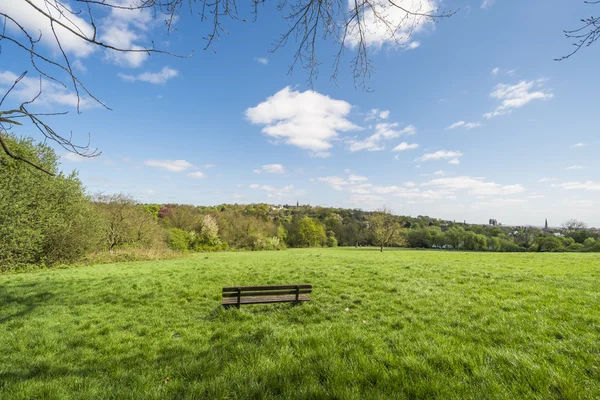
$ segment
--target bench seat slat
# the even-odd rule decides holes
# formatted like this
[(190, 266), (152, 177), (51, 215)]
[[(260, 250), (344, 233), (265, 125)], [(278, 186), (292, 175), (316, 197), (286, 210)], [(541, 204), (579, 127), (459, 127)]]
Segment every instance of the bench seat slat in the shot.
[[(288, 295), (295, 294), (297, 290), (276, 290), (272, 291), (240, 291), (240, 297), (248, 297), (265, 296)], [(222, 297), (236, 297), (238, 296), (237, 292), (222, 293)], [(312, 289), (299, 289), (299, 294), (307, 294), (312, 292)]]
[(313, 285), (309, 284), (301, 284), (297, 285), (290, 285), (270, 286), (256, 286), (234, 287), (225, 287), (222, 289), (223, 293), (230, 292), (237, 292), (238, 288), (242, 291), (248, 291), (271, 290), (279, 290), (292, 289), (296, 289), (297, 286), (301, 289), (311, 289)]
[[(295, 296), (274, 296), (270, 297), (265, 297), (241, 298), (240, 304), (262, 304), (282, 302), (295, 302)], [(237, 298), (225, 298), (222, 303), (224, 305), (237, 305)], [(309, 297), (305, 295), (300, 295), (298, 301), (310, 301)]]

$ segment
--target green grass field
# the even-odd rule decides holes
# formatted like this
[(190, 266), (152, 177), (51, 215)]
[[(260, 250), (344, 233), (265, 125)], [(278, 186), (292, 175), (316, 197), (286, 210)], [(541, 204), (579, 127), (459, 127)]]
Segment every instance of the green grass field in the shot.
[[(516, 254), (419, 251), (379, 251), (364, 249), (312, 249), (272, 252), (203, 254), (175, 260), (116, 264), (0, 276), (0, 399), (379, 399), (600, 399), (600, 256), (593, 254)], [(227, 285), (313, 283), (312, 303), (251, 306), (227, 310), (220, 308), (220, 290)]]

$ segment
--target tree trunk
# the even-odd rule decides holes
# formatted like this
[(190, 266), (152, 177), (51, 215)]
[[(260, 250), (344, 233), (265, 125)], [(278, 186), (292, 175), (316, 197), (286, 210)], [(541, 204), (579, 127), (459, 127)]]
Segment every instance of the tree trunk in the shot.
[(383, 244), (381, 244), (380, 248), (380, 252), (383, 252)]

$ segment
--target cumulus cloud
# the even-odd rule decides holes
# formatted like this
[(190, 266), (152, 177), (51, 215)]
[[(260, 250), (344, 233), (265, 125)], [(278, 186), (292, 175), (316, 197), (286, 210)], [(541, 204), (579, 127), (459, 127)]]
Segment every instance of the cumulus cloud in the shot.
[(450, 130), (458, 128), (472, 129), (480, 126), (481, 124), (478, 122), (466, 122), (461, 120), (461, 121), (454, 123), (445, 129)]
[(164, 85), (169, 80), (178, 76), (179, 75), (179, 71), (168, 67), (164, 67), (161, 71), (155, 73), (147, 72), (142, 73), (137, 75), (132, 75), (120, 73), (117, 75), (124, 80), (131, 82), (137, 81), (146, 82), (159, 85)]
[(584, 169), (584, 167), (579, 165), (572, 165), (574, 166), (570, 166), (565, 169), (567, 170), (579, 170)]
[(584, 147), (587, 145), (584, 143), (579, 142), (581, 143), (577, 143), (571, 146), (571, 147), (575, 148)]
[(426, 161), (444, 159), (448, 159), (450, 158), (457, 159), (463, 155), (463, 153), (459, 151), (448, 151), (442, 150), (432, 153), (426, 153), (418, 159), (423, 162)]
[[(434, 13), (438, 7), (436, 0), (398, 0), (393, 3), (383, 0), (378, 0), (368, 3), (373, 8), (365, 7), (359, 11), (362, 17), (360, 26), (354, 21), (349, 27), (347, 39), (347, 44), (352, 48), (356, 48), (362, 41), (367, 47), (380, 48), (386, 44), (392, 46), (406, 46), (410, 49), (418, 47), (420, 42), (411, 42), (411, 37), (427, 28), (433, 21), (421, 15)], [(356, 12), (354, 2), (350, 1), (348, 3), (351, 14)], [(385, 24), (376, 17), (383, 17), (390, 24)], [(404, 10), (411, 11), (420, 15), (411, 15)]]
[(416, 130), (415, 126), (410, 125), (402, 129), (398, 130), (399, 124), (397, 123), (378, 123), (375, 127), (375, 133), (372, 135), (362, 140), (356, 140), (352, 139), (348, 141), (350, 145), (349, 149), (351, 152), (355, 152), (363, 150), (372, 151), (379, 151), (385, 149), (385, 141), (393, 139), (403, 135), (407, 135), (414, 134)]
[(207, 176), (203, 173), (199, 171), (194, 172), (188, 173), (188, 177), (189, 176), (196, 179), (201, 179), (206, 177)]
[[(280, 188), (275, 187), (270, 185), (264, 185), (253, 184), (249, 185), (249, 189), (261, 190), (267, 192), (267, 197), (281, 197), (290, 196), (293, 192), (294, 186), (290, 185)], [(296, 191), (296, 193), (300, 192), (304, 191)]]
[(500, 67), (495, 67), (497, 68), (494, 68), (491, 72), (492, 75), (496, 75), (498, 74), (500, 69), (498, 68)]
[(456, 165), (460, 164), (460, 160), (457, 158), (451, 160), (447, 163), (451, 164)]
[(265, 65), (267, 65), (269, 61), (267, 58), (263, 57), (256, 57), (254, 60), (259, 63)]
[(560, 188), (568, 190), (572, 190), (577, 189), (591, 191), (600, 191), (600, 182), (587, 181), (583, 182), (575, 181), (577, 182), (568, 182), (560, 184), (551, 184), (552, 187)]
[(334, 99), (311, 90), (300, 92), (286, 87), (255, 107), (248, 108), (245, 113), (248, 120), (254, 124), (265, 125), (261, 132), (272, 138), (300, 148), (312, 151), (314, 156), (329, 156), (327, 150), (332, 147), (331, 142), (338, 137), (339, 132), (343, 132), (362, 129), (346, 119), (351, 109), (351, 105), (344, 101)]
[[(76, 93), (55, 82), (50, 81), (46, 79), (41, 79), (42, 91), (41, 95), (37, 98), (33, 104), (50, 108), (57, 106), (77, 107), (78, 102)], [(40, 79), (25, 76), (12, 91), (8, 98), (20, 103), (32, 100), (33, 98), (37, 96), (40, 90)], [(5, 91), (14, 84), (15, 80), (20, 76), (10, 71), (0, 71), (0, 90)], [(87, 97), (81, 97), (79, 105), (81, 109), (97, 107), (98, 103)]]
[(507, 185), (503, 185), (492, 182), (486, 182), (484, 178), (479, 177), (459, 176), (461, 177), (443, 178), (434, 179), (423, 184), (425, 186), (435, 186), (451, 190), (468, 190), (469, 194), (485, 196), (500, 195), (509, 195), (524, 192), (525, 188), (521, 184)]
[(417, 149), (420, 146), (416, 143), (410, 144), (406, 142), (403, 142), (401, 143), (392, 149), (392, 152), (397, 152), (401, 151)]
[(74, 162), (76, 163), (81, 162), (92, 159), (88, 157), (84, 157), (75, 153), (70, 152), (65, 154), (60, 157), (61, 161), (70, 162)]
[[(37, 38), (39, 33), (41, 33), (41, 43), (55, 51), (60, 51), (51, 27), (50, 20), (42, 14), (34, 9), (33, 6), (24, 1), (8, 0), (0, 0), (0, 11), (12, 17), (28, 31)], [(58, 19), (66, 26), (89, 37), (93, 36), (93, 27), (85, 20), (79, 16), (71, 13), (72, 10), (68, 7), (68, 3), (64, 2), (57, 3), (55, 7), (47, 7), (44, 0), (32, 0), (32, 4), (48, 13), (54, 18)], [(95, 47), (91, 44), (74, 35), (62, 26), (55, 24), (55, 30), (62, 47), (67, 54), (71, 54), (80, 57), (87, 57), (95, 51)], [(6, 28), (12, 33), (20, 33), (19, 28), (10, 21), (6, 21)], [(68, 19), (61, 17), (61, 11), (70, 17)]]
[(159, 160), (152, 159), (144, 161), (144, 164), (148, 166), (160, 168), (173, 172), (182, 172), (190, 169), (194, 167), (194, 165), (190, 163), (185, 160)]
[(279, 164), (266, 164), (268, 165), (264, 165), (257, 169), (253, 170), (253, 172), (259, 174), (262, 172), (274, 174), (282, 174), (286, 172), (286, 171), (283, 165)]
[(487, 119), (502, 115), (509, 114), (513, 109), (522, 107), (534, 100), (545, 100), (552, 99), (554, 96), (550, 90), (544, 88), (544, 80), (540, 79), (533, 81), (522, 81), (515, 85), (503, 84), (498, 84), (490, 94), (490, 97), (500, 100), (501, 103), (494, 111), (486, 113), (483, 116)]
[[(106, 58), (110, 61), (116, 64), (128, 67), (136, 68), (141, 66), (148, 57), (147, 53), (139, 43), (145, 40), (145, 33), (151, 28), (155, 26), (156, 22), (153, 18), (151, 10), (147, 9), (141, 10), (129, 10), (121, 8), (111, 8), (108, 16), (102, 19), (100, 26), (100, 40), (107, 44), (117, 48), (137, 50), (134, 52), (121, 52), (110, 50), (106, 50)], [(114, 0), (113, 3), (124, 7), (136, 5), (135, 0)]]

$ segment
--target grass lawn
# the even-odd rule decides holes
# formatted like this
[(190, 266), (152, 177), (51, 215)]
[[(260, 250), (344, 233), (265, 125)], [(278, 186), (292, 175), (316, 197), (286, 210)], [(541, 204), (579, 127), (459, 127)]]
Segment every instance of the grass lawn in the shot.
[[(0, 276), (0, 399), (11, 399), (300, 399), (600, 399), (600, 256), (596, 254), (516, 254), (416, 251), (379, 251), (367, 249), (309, 249), (272, 252), (202, 254), (174, 260), (116, 264)], [(250, 306), (224, 311), (220, 306), (222, 286), (313, 283), (312, 302), (295, 307), (289, 304)]]

